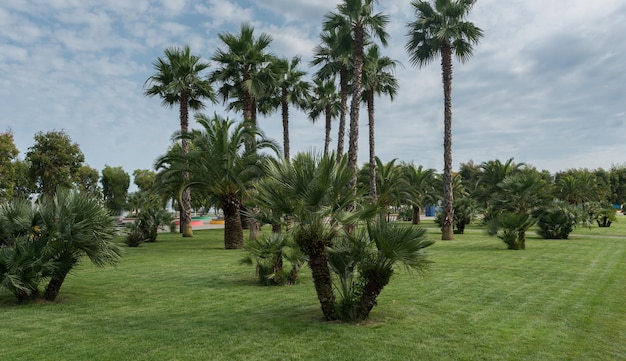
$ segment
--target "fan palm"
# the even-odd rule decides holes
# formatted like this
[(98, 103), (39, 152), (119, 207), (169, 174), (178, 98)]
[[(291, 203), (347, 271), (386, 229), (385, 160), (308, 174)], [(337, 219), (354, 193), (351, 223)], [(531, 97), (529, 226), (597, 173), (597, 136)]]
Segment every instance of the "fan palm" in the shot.
[(44, 259), (48, 259), (55, 263), (53, 270), (43, 275), (50, 278), (43, 297), (50, 302), (55, 300), (66, 277), (85, 255), (96, 266), (115, 265), (119, 262), (121, 254), (119, 248), (111, 241), (116, 232), (114, 220), (100, 205), (98, 201), (86, 195), (71, 191), (57, 191), (53, 198), (45, 198), (41, 200), (38, 211), (41, 218), (41, 237), (45, 240)]
[[(259, 183), (257, 196), (265, 200), (265, 204), (277, 213), (287, 217), (293, 217), (297, 222), (292, 230), (293, 238), (307, 258), (311, 269), (315, 287), (324, 316), (329, 320), (337, 319), (331, 274), (328, 264), (326, 249), (337, 235), (340, 229), (338, 218), (345, 208), (356, 200), (353, 192), (344, 186), (351, 176), (347, 168), (347, 157), (337, 160), (334, 154), (322, 157), (309, 153), (301, 153), (296, 155), (291, 163), (269, 162), (266, 166), (267, 177)], [(276, 193), (283, 196), (277, 198)]]
[[(276, 85), (277, 75), (272, 70), (272, 64), (275, 58), (272, 54), (268, 52), (268, 48), (272, 41), (272, 37), (264, 32), (257, 38), (254, 34), (254, 28), (248, 24), (241, 24), (240, 34), (222, 33), (217, 35), (227, 48), (225, 50), (218, 48), (211, 59), (220, 65), (211, 74), (209, 79), (222, 85), (217, 90), (223, 101), (234, 100), (229, 104), (229, 108), (242, 111), (245, 124), (256, 129), (257, 109), (257, 102), (268, 90)], [(250, 148), (253, 144), (245, 145)]]
[[(202, 61), (200, 57), (192, 54), (189, 47), (180, 48), (174, 47), (165, 49), (165, 57), (156, 59), (153, 65), (156, 72), (146, 80), (144, 95), (149, 96), (157, 96), (161, 97), (163, 105), (170, 107), (179, 104), (180, 131), (185, 134), (188, 130), (188, 124), (189, 110), (199, 110), (204, 108), (204, 100), (217, 101), (210, 82), (202, 76), (202, 72), (208, 68), (209, 64)], [(193, 236), (191, 226), (191, 205), (190, 194), (188, 190), (182, 196), (180, 228), (184, 238)], [(181, 139), (182, 153), (186, 154), (188, 150), (188, 143), (186, 138)], [(182, 172), (183, 181), (188, 180), (188, 172)]]
[(452, 119), (451, 100), (452, 78), (452, 58), (453, 54), (462, 62), (467, 61), (473, 54), (472, 44), (477, 44), (483, 33), (481, 29), (465, 19), (473, 6), (476, 0), (434, 0), (434, 9), (430, 2), (418, 0), (412, 2), (417, 18), (414, 22), (409, 23), (408, 40), (406, 48), (410, 55), (410, 61), (420, 67), (427, 65), (440, 55), (441, 61), (444, 96), (444, 171), (443, 208), (444, 216), (442, 230), (442, 240), (453, 240), (453, 205), (452, 182)]

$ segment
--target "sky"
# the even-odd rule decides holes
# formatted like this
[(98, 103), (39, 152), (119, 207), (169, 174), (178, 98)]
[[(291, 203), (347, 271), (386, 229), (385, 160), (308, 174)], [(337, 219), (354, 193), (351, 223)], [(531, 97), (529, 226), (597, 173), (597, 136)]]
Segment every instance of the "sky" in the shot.
[[(145, 80), (154, 73), (152, 63), (168, 47), (190, 45), (192, 52), (208, 62), (218, 48), (225, 49), (217, 35), (224, 32), (237, 33), (243, 21), (254, 26), (256, 36), (267, 32), (273, 39), (269, 50), (280, 57), (302, 56), (304, 67), (311, 75), (316, 69), (309, 66), (325, 14), (336, 9), (337, 0), (2, 0), (0, 10), (0, 132), (11, 129), (22, 160), (38, 131), (64, 130), (85, 154), (85, 163), (101, 171), (106, 166), (121, 166), (130, 174), (136, 169), (151, 169), (156, 158), (165, 153), (179, 124), (177, 109), (164, 108), (158, 99), (143, 96)], [(468, 19), (485, 32), (473, 55), (467, 63), (454, 62), (452, 95), (453, 169), (458, 169), (461, 163), (511, 159), (553, 172), (574, 168), (609, 168), (626, 162), (626, 4), (623, 0), (478, 0)], [(405, 50), (407, 23), (416, 18), (409, 0), (379, 0), (376, 11), (389, 15), (389, 44), (381, 52), (399, 62), (396, 72), (400, 87), (395, 99), (376, 98), (376, 153), (384, 162), (396, 159), (443, 171), (443, 94), (439, 59), (422, 68), (413, 67)], [(291, 153), (323, 149), (324, 122), (311, 123), (304, 112), (291, 109)], [(281, 142), (283, 129), (279, 113), (257, 120), (267, 136)], [(368, 160), (367, 113), (362, 107), (360, 123), (359, 162), (364, 163)], [(241, 114), (227, 112), (221, 104), (208, 104), (203, 113), (216, 113), (238, 120)], [(332, 147), (336, 147), (337, 122), (333, 123)], [(200, 128), (192, 119), (191, 128)]]

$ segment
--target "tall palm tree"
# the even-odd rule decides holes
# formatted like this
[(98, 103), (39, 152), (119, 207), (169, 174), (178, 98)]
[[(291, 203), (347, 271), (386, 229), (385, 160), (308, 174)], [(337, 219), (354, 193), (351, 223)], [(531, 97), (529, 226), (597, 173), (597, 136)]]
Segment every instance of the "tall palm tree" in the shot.
[(289, 121), (289, 105), (293, 105), (300, 109), (306, 109), (310, 96), (309, 92), (310, 84), (302, 78), (306, 75), (306, 72), (298, 69), (301, 59), (300, 57), (294, 57), (291, 59), (283, 58), (277, 60), (279, 69), (277, 86), (280, 95), (278, 99), (280, 104), (283, 127), (283, 147), (284, 157), (286, 161), (290, 161)]
[(181, 157), (174, 154), (169, 154), (162, 157), (157, 161), (157, 167), (163, 167), (166, 174), (180, 172), (183, 164), (189, 164), (190, 179), (185, 188), (195, 187), (217, 198), (224, 213), (225, 226), (224, 243), (226, 249), (235, 249), (243, 247), (243, 232), (240, 211), (243, 200), (253, 181), (262, 177), (262, 166), (265, 156), (244, 146), (250, 142), (250, 138), (255, 138), (256, 149), (268, 149), (278, 153), (278, 146), (273, 142), (266, 139), (261, 131), (243, 122), (237, 123), (216, 115), (211, 118), (199, 113), (195, 119), (204, 129), (188, 134), (178, 134), (176, 138), (187, 137), (193, 142), (193, 149), (186, 155)]
[(350, 113), (350, 120), (348, 164), (352, 172), (352, 178), (347, 188), (356, 190), (358, 167), (357, 159), (358, 153), (358, 133), (359, 113), (361, 101), (362, 79), (364, 48), (367, 42), (371, 39), (377, 38), (386, 47), (388, 34), (384, 31), (390, 17), (381, 13), (374, 13), (375, 0), (345, 0), (337, 6), (337, 13), (331, 12), (325, 16), (324, 30), (350, 27), (354, 44), (353, 51), (353, 66), (352, 95)]
[(442, 240), (453, 240), (453, 214), (452, 175), (452, 121), (451, 98), (452, 76), (452, 57), (453, 53), (459, 61), (464, 62), (470, 59), (473, 53), (472, 45), (477, 43), (484, 32), (472, 23), (465, 20), (476, 0), (434, 0), (434, 9), (430, 2), (418, 0), (412, 2), (417, 19), (408, 24), (408, 40), (406, 48), (410, 55), (410, 59), (413, 64), (422, 67), (432, 62), (436, 57), (441, 56), (441, 60), (444, 100), (444, 188), (442, 234)]
[(324, 80), (334, 79), (337, 75), (339, 76), (340, 106), (338, 134), (337, 141), (337, 159), (341, 158), (344, 153), (345, 125), (346, 125), (347, 103), (348, 98), (352, 65), (353, 47), (354, 43), (351, 34), (351, 28), (345, 24), (347, 26), (341, 26), (323, 31), (320, 35), (321, 44), (314, 48), (314, 58), (311, 65), (321, 65), (315, 77)]
[(252, 127), (256, 127), (257, 109), (257, 104), (259, 97), (263, 96), (270, 86), (275, 85), (276, 75), (271, 70), (271, 66), (275, 58), (272, 54), (268, 52), (268, 48), (272, 41), (272, 37), (264, 32), (257, 38), (254, 34), (254, 27), (248, 24), (241, 24), (240, 34), (225, 33), (217, 34), (227, 49), (218, 48), (211, 59), (219, 64), (219, 68), (213, 71), (210, 76), (210, 81), (222, 84), (217, 91), (224, 102), (232, 100), (228, 108), (242, 111), (244, 120)]
[[(182, 48), (173, 47), (165, 49), (165, 57), (156, 59), (153, 65), (155, 73), (147, 79), (144, 85), (144, 95), (161, 97), (163, 106), (172, 107), (177, 104), (179, 105), (180, 131), (185, 134), (188, 130), (189, 109), (196, 111), (204, 108), (204, 100), (207, 99), (214, 103), (217, 101), (210, 82), (202, 76), (202, 72), (208, 68), (209, 64), (202, 61), (200, 57), (192, 54), (188, 45)], [(182, 196), (180, 230), (184, 237), (192, 237), (190, 194), (187, 190)], [(184, 137), (181, 141), (183, 155), (188, 152), (188, 141)], [(188, 178), (188, 173), (184, 172), (182, 176), (185, 182)]]
[(314, 123), (322, 113), (325, 118), (325, 127), (324, 154), (325, 156), (329, 154), (331, 128), (332, 124), (332, 119), (337, 117), (340, 113), (341, 109), (340, 95), (337, 91), (335, 84), (335, 79), (334, 77), (327, 80), (322, 80), (317, 78), (313, 78), (312, 98), (309, 105), (309, 117)]
[(399, 87), (398, 82), (393, 73), (397, 62), (386, 56), (381, 56), (379, 46), (373, 45), (369, 47), (364, 59), (363, 74), (363, 101), (367, 104), (368, 114), (369, 140), (370, 196), (373, 203), (377, 202), (376, 173), (375, 132), (375, 118), (374, 101), (375, 95), (388, 95), (393, 100), (398, 91)]

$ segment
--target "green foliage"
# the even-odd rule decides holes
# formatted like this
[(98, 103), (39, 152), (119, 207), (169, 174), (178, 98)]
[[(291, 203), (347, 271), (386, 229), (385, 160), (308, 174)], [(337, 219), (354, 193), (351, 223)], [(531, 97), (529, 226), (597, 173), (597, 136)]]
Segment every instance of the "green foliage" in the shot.
[(615, 204), (622, 204), (626, 203), (626, 164), (619, 166), (614, 166), (609, 170), (610, 182), (611, 194), (610, 201)]
[(13, 200), (0, 206), (0, 223), (10, 226), (0, 229), (2, 239), (0, 258), (0, 284), (14, 294), (19, 301), (39, 296), (39, 284), (47, 280), (48, 282), (43, 298), (49, 301), (54, 301), (68, 273), (72, 271), (84, 256), (97, 266), (114, 265), (120, 260), (120, 250), (110, 241), (115, 232), (113, 220), (96, 200), (75, 191), (66, 191), (58, 190), (52, 198), (44, 197), (32, 206), (26, 201)]
[(142, 209), (138, 217), (139, 227), (142, 231), (145, 237), (145, 242), (156, 242), (158, 231), (161, 227), (171, 224), (173, 220), (172, 216), (167, 210), (160, 207), (156, 204), (152, 204)]
[(71, 188), (77, 173), (84, 161), (84, 156), (77, 143), (73, 143), (68, 134), (63, 131), (52, 131), (45, 133), (39, 132), (34, 136), (35, 144), (29, 148), (26, 154), (26, 160), (30, 165), (29, 172), (29, 176), (35, 187), (36, 191), (47, 196), (52, 196), (57, 188), (67, 189)]
[[(478, 202), (472, 198), (465, 196), (459, 198), (455, 198), (453, 203), (454, 213), (454, 234), (463, 234), (466, 226), (472, 223), (478, 212)], [(439, 212), (434, 219), (435, 222), (440, 228), (442, 223), (443, 213)]]
[[(290, 284), (295, 284), (299, 270), (306, 261), (306, 257), (302, 253), (294, 242), (292, 238), (285, 234), (272, 233), (262, 235), (262, 236), (248, 242), (244, 246), (247, 255), (240, 262), (244, 264), (255, 265), (259, 283), (264, 286)], [(284, 267), (289, 264), (292, 267)]]
[(562, 201), (554, 201), (551, 205), (539, 210), (536, 215), (538, 228), (537, 233), (545, 239), (568, 239), (569, 235), (577, 224), (584, 218), (580, 210), (574, 206)]
[(461, 198), (455, 198), (453, 203), (454, 213), (454, 233), (459, 234), (463, 234), (466, 226), (472, 223), (478, 211), (478, 205), (477, 201), (469, 197), (463, 197)]
[(135, 220), (134, 222), (127, 225), (127, 233), (124, 239), (125, 244), (130, 247), (137, 247), (147, 240), (139, 220)]
[(15, 163), (19, 152), (16, 146), (15, 146), (12, 132), (9, 130), (0, 134), (0, 200), (4, 200), (12, 198), (13, 196), (15, 184), (15, 172), (16, 174)]
[(137, 185), (140, 191), (146, 191), (146, 192), (154, 190), (156, 183), (156, 172), (146, 169), (137, 169), (133, 171), (133, 181), (135, 185)]
[(82, 165), (77, 171), (75, 175), (74, 183), (79, 191), (83, 193), (88, 194), (91, 198), (101, 199), (102, 195), (102, 191), (98, 184), (99, 180), (99, 174), (97, 170), (87, 165)]
[(498, 216), (487, 223), (488, 227), (488, 234), (499, 238), (506, 244), (508, 249), (513, 250), (521, 250), (525, 249), (525, 232), (535, 224), (535, 220), (528, 214), (524, 213), (502, 212)]
[(106, 208), (114, 215), (119, 215), (124, 209), (126, 205), (128, 190), (130, 183), (130, 178), (129, 174), (125, 172), (121, 166), (116, 167), (112, 167), (106, 164), (105, 167), (102, 171), (102, 176), (101, 181), (102, 183), (104, 200)]
[(355, 233), (346, 233), (333, 241), (333, 245), (328, 249), (328, 262), (335, 276), (335, 288), (339, 293), (339, 299), (336, 304), (337, 311), (340, 319), (351, 322), (357, 322), (366, 319), (372, 309), (377, 303), (376, 299), (383, 289), (389, 282), (394, 272), (394, 266), (399, 263), (409, 269), (424, 270), (429, 263), (423, 250), (435, 242), (427, 238), (425, 229), (418, 227), (397, 223), (390, 223), (379, 218), (367, 222), (366, 226), (359, 228)]
[(600, 208), (596, 214), (595, 219), (599, 227), (610, 227), (613, 222), (617, 220), (616, 213), (616, 209), (612, 205), (608, 204)]
[[(175, 139), (190, 139), (193, 145), (187, 155), (171, 152), (157, 160), (157, 166), (160, 170), (158, 178), (168, 183), (176, 189), (176, 195), (179, 200), (185, 188), (193, 188), (219, 201), (219, 207), (224, 211), (225, 219), (224, 242), (227, 249), (241, 248), (243, 244), (243, 235), (239, 213), (242, 200), (246, 197), (254, 182), (263, 175), (263, 165), (268, 156), (255, 150), (266, 150), (277, 152), (277, 147), (274, 142), (265, 138), (263, 132), (251, 126), (249, 122), (235, 122), (217, 115), (210, 117), (198, 113), (196, 119), (203, 129), (186, 134), (178, 133)], [(189, 171), (189, 180), (181, 184), (177, 176)], [(248, 149), (245, 145), (252, 142), (256, 144), (255, 149)]]

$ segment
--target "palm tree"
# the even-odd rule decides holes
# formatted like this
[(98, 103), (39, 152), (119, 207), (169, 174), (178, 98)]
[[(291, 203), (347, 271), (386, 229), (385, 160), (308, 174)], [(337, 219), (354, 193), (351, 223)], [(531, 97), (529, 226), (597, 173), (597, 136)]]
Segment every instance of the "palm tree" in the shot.
[[(156, 72), (146, 80), (144, 95), (161, 97), (163, 106), (173, 107), (175, 104), (179, 104), (180, 131), (185, 134), (188, 130), (188, 122), (189, 110), (199, 110), (204, 108), (203, 100), (208, 99), (214, 103), (216, 99), (210, 82), (204, 78), (201, 73), (209, 67), (208, 63), (201, 61), (200, 57), (191, 54), (189, 46), (181, 48), (174, 47), (165, 49), (165, 58), (158, 57), (153, 65)], [(192, 237), (190, 194), (187, 190), (182, 196), (180, 230), (184, 237)], [(182, 153), (186, 154), (188, 150), (188, 143), (186, 138), (181, 139)], [(188, 178), (188, 172), (183, 172), (182, 177), (185, 182)]]
[[(222, 33), (217, 35), (227, 48), (223, 50), (218, 48), (211, 59), (219, 64), (219, 68), (211, 73), (210, 80), (221, 84), (218, 91), (224, 102), (233, 99), (228, 108), (242, 111), (244, 121), (248, 126), (256, 127), (257, 109), (258, 99), (265, 94), (270, 87), (275, 85), (277, 75), (272, 72), (272, 64), (275, 58), (267, 49), (272, 41), (270, 34), (262, 33), (257, 39), (254, 35), (254, 28), (248, 24), (242, 24), (238, 35), (230, 33)], [(253, 146), (249, 143), (248, 147)]]
[(410, 59), (413, 64), (422, 67), (432, 62), (437, 56), (441, 54), (441, 61), (444, 98), (444, 189), (443, 209), (444, 215), (442, 226), (442, 240), (453, 240), (453, 206), (452, 183), (452, 121), (451, 98), (452, 74), (452, 57), (453, 53), (459, 61), (464, 62), (470, 59), (473, 53), (472, 44), (477, 44), (483, 34), (482, 30), (472, 23), (465, 20), (476, 0), (435, 0), (433, 8), (429, 2), (418, 0), (412, 2), (417, 19), (409, 24), (408, 40), (406, 48), (410, 55)]
[(280, 103), (283, 126), (283, 147), (284, 157), (286, 161), (290, 160), (289, 123), (289, 105), (293, 105), (300, 109), (305, 109), (310, 96), (309, 92), (310, 84), (302, 78), (306, 75), (306, 72), (298, 69), (301, 59), (300, 57), (294, 57), (290, 60), (285, 58), (278, 59), (279, 75), (277, 84), (280, 94)]
[(66, 277), (86, 255), (93, 264), (98, 266), (113, 265), (118, 263), (121, 255), (119, 247), (111, 241), (116, 232), (114, 222), (106, 210), (102, 208), (98, 201), (86, 195), (73, 191), (57, 191), (53, 198), (42, 198), (38, 211), (41, 218), (41, 235), (46, 241), (44, 254), (56, 265), (48, 274), (44, 274), (49, 280), (43, 298), (49, 301), (55, 300)]
[(524, 163), (515, 163), (513, 158), (508, 159), (504, 164), (499, 160), (494, 160), (481, 163), (480, 168), (481, 170), (477, 177), (477, 199), (482, 202), (486, 210), (486, 219), (490, 218), (494, 210), (492, 206), (494, 200), (501, 191), (500, 184), (506, 177), (518, 173), (524, 165)]
[(417, 167), (413, 163), (409, 164), (405, 164), (403, 168), (404, 172), (403, 177), (406, 183), (406, 189), (404, 193), (404, 199), (412, 208), (413, 212), (412, 217), (412, 224), (420, 224), (420, 211), (428, 204), (435, 204), (437, 197), (435, 187), (436, 174), (434, 169), (424, 169), (421, 165)]
[(375, 95), (388, 95), (393, 100), (399, 89), (398, 82), (393, 73), (397, 62), (388, 57), (380, 55), (379, 46), (373, 45), (369, 47), (364, 59), (363, 74), (363, 100), (367, 105), (368, 113), (369, 135), (370, 193), (371, 200), (375, 203), (377, 199), (376, 176), (375, 133), (374, 121), (375, 123), (374, 101)]
[[(376, 189), (378, 189), (378, 195), (376, 204), (384, 210), (389, 211), (390, 207), (394, 206), (399, 204), (404, 192), (401, 190), (406, 186), (403, 176), (402, 168), (396, 163), (397, 159), (393, 159), (387, 163), (383, 163), (379, 157), (375, 157), (375, 167), (378, 171), (376, 173)], [(368, 163), (364, 164), (359, 173), (359, 187), (365, 193), (371, 194), (371, 183), (370, 179), (371, 167)]]
[(257, 188), (258, 194), (264, 204), (285, 218), (291, 218), (297, 221), (292, 230), (293, 237), (303, 253), (307, 256), (317, 294), (324, 316), (329, 320), (337, 319), (331, 274), (326, 251), (340, 231), (341, 227), (338, 218), (348, 205), (353, 203), (356, 198), (351, 189), (344, 187), (351, 175), (348, 170), (346, 156), (336, 160), (334, 153), (323, 157), (308, 153), (301, 153), (296, 155), (291, 163), (283, 162), (267, 162), (266, 170), (267, 177), (260, 181)]
[(345, 128), (347, 109), (347, 102), (349, 90), (349, 79), (352, 66), (353, 47), (354, 43), (351, 34), (351, 30), (349, 26), (341, 26), (336, 28), (324, 30), (320, 36), (321, 44), (314, 48), (314, 59), (311, 65), (322, 65), (316, 74), (316, 78), (322, 80), (328, 80), (333, 79), (339, 74), (340, 98), (339, 125), (338, 129), (337, 150), (337, 159), (342, 158), (344, 151)]
[(261, 177), (263, 160), (265, 156), (245, 146), (251, 142), (251, 138), (255, 138), (256, 149), (267, 149), (278, 152), (278, 148), (274, 142), (266, 139), (261, 131), (245, 122), (237, 123), (216, 115), (211, 118), (199, 113), (195, 120), (204, 128), (200, 131), (195, 131), (190, 134), (178, 134), (177, 138), (188, 136), (193, 141), (193, 148), (187, 155), (182, 157), (171, 154), (161, 157), (157, 162), (157, 167), (164, 167), (165, 175), (181, 171), (181, 166), (188, 162), (190, 177), (189, 181), (184, 188), (195, 187), (217, 198), (224, 213), (225, 226), (224, 237), (224, 244), (226, 249), (234, 249), (243, 247), (243, 232), (240, 211), (242, 202), (253, 181)]
[(337, 91), (335, 84), (335, 79), (334, 77), (327, 80), (323, 80), (316, 78), (313, 81), (312, 98), (309, 105), (309, 117), (314, 123), (322, 113), (325, 118), (325, 127), (324, 154), (325, 156), (329, 154), (331, 128), (332, 124), (332, 119), (337, 117), (341, 111), (340, 95)]
[(337, 6), (338, 13), (331, 12), (325, 16), (324, 30), (350, 27), (354, 44), (353, 51), (353, 64), (352, 97), (351, 103), (348, 160), (348, 165), (352, 172), (352, 178), (347, 188), (356, 190), (358, 167), (357, 159), (358, 153), (358, 133), (359, 113), (361, 100), (364, 48), (367, 42), (373, 38), (378, 38), (383, 45), (387, 44), (387, 35), (385, 27), (389, 21), (389, 16), (373, 12), (375, 0), (345, 0)]
[(506, 225), (515, 230), (514, 249), (525, 249), (525, 232), (535, 223), (532, 217), (536, 211), (550, 203), (552, 196), (551, 184), (536, 170), (532, 168), (526, 168), (516, 173), (505, 177), (503, 181), (498, 184), (500, 190), (494, 199), (494, 205), (497, 210), (498, 215), (492, 223), (506, 229)]

